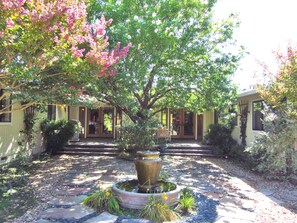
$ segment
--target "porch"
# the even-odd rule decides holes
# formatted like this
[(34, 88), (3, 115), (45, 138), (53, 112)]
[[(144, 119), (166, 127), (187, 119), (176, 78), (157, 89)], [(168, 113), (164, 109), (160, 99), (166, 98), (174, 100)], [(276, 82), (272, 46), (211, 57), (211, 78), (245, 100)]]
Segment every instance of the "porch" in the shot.
[[(86, 139), (91, 138), (100, 138), (104, 139), (109, 138), (114, 139), (118, 137), (118, 130), (124, 120), (125, 121), (129, 119), (122, 111), (117, 109), (114, 107), (104, 107), (93, 109), (83, 107), (69, 107), (68, 120), (77, 120), (81, 123), (82, 129), (80, 136), (80, 138)], [(214, 113), (209, 111), (202, 114), (198, 114), (182, 109), (166, 109), (156, 114), (156, 118), (159, 119), (162, 126), (170, 131), (170, 138), (180, 140), (202, 140), (207, 131), (210, 124), (214, 123)]]
[[(107, 156), (116, 156), (119, 154), (119, 150), (115, 141), (111, 138), (88, 138), (84, 139), (81, 139), (77, 142), (71, 142), (62, 149), (59, 153), (62, 154), (78, 155)], [(204, 145), (202, 143), (195, 140), (176, 139), (172, 139), (170, 143), (167, 144), (168, 148), (161, 154), (172, 156), (188, 156), (209, 157), (217, 157), (215, 150), (212, 146)], [(153, 149), (156, 150), (160, 147), (156, 144)]]

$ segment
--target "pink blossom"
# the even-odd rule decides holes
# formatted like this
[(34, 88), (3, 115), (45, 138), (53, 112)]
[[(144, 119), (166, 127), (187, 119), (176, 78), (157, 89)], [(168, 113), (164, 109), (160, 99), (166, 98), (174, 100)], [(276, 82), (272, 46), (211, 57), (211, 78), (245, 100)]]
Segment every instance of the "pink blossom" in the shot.
[(105, 71), (101, 71), (98, 75), (100, 77), (104, 76), (105, 75)]
[(109, 76), (114, 76), (117, 72), (117, 70), (109, 70), (108, 73)]
[(60, 43), (58, 36), (56, 36), (55, 35), (54, 40), (56, 43)]
[(83, 49), (80, 49), (73, 52), (74, 57), (79, 57), (79, 58), (83, 57), (83, 52), (85, 51), (84, 47)]
[(6, 22), (6, 26), (10, 28), (10, 27), (14, 27), (15, 25), (12, 19), (10, 17), (8, 18), (7, 18)]
[(65, 40), (68, 40), (70, 36), (69, 34), (66, 34), (64, 37)]

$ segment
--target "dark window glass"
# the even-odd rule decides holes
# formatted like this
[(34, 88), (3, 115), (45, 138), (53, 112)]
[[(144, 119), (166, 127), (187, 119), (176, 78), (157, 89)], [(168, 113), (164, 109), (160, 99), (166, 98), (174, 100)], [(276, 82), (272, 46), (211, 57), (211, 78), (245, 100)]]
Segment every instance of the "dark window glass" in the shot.
[(252, 109), (253, 109), (252, 113), (253, 117), (252, 116), (253, 124), (253, 130), (264, 130), (263, 119), (263, 112), (262, 114), (263, 106), (263, 100), (259, 101), (257, 101), (253, 102), (253, 104)]
[[(1, 100), (0, 101), (0, 110), (3, 111), (11, 111), (11, 100), (5, 97)], [(9, 112), (10, 113), (1, 114), (0, 117), (0, 122), (11, 122), (11, 113)], [(0, 92), (0, 97), (2, 97), (4, 93), (5, 90), (1, 89)]]
[(56, 105), (48, 105), (48, 119), (51, 120), (56, 120)]

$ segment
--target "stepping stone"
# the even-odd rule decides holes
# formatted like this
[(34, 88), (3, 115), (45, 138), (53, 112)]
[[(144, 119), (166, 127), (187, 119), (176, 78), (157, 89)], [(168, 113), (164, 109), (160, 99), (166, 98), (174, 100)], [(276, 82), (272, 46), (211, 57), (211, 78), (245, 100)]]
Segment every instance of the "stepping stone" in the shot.
[(152, 221), (144, 219), (124, 219), (120, 222), (123, 223), (154, 223)]
[(65, 206), (63, 207), (68, 207), (80, 204), (87, 196), (85, 195), (81, 195), (77, 196), (70, 196), (72, 197), (59, 196), (48, 202), (47, 203), (53, 206), (58, 207)]
[(260, 189), (262, 190), (258, 191), (266, 196), (270, 196), (274, 194), (275, 192), (271, 190), (267, 189)]
[(53, 221), (41, 219), (35, 222), (36, 223), (63, 223), (61, 222)]
[(87, 195), (91, 193), (92, 189), (88, 187), (87, 188), (81, 187), (78, 187), (74, 188), (67, 188), (59, 190), (56, 190), (56, 194), (59, 196), (74, 196), (83, 195)]
[(94, 180), (90, 181), (85, 179), (67, 179), (69, 180), (65, 180), (62, 184), (62, 186), (77, 187), (91, 187), (99, 180)]
[(100, 222), (109, 223), (113, 223), (117, 221), (118, 216), (113, 215), (107, 212), (104, 212), (102, 213), (98, 216), (91, 218), (84, 222), (85, 223), (96, 223)]
[(269, 196), (270, 199), (274, 202), (278, 204), (284, 204), (284, 202), (278, 199), (273, 196)]
[(280, 195), (281, 198), (285, 200), (290, 201), (296, 202), (297, 201), (297, 197), (293, 195), (287, 195), (283, 194), (285, 195)]
[(41, 213), (41, 219), (48, 220), (66, 222), (73, 222), (71, 223), (81, 222), (86, 220), (96, 215), (96, 212), (92, 209), (81, 205), (77, 205), (70, 208), (51, 208), (47, 209)]

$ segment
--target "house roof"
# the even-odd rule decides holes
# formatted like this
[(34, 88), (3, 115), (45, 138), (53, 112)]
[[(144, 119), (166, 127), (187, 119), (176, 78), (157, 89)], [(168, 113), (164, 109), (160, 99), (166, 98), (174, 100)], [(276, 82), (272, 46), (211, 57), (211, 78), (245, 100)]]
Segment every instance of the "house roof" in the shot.
[(239, 93), (238, 97), (241, 97), (253, 95), (259, 93), (254, 89), (249, 89), (247, 90), (243, 90), (243, 91)]

